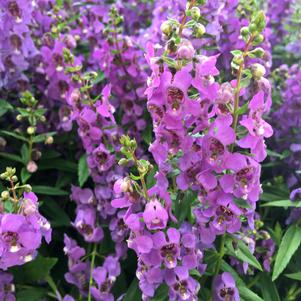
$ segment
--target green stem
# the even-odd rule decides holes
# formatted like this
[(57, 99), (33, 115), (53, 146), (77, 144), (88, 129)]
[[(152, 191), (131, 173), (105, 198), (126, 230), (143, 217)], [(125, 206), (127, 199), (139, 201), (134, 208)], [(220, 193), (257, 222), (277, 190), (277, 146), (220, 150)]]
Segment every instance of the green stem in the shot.
[(93, 284), (93, 277), (92, 275), (95, 263), (96, 252), (97, 248), (97, 244), (95, 243), (93, 247), (92, 255), (91, 259), (90, 270), (89, 287), (88, 296), (88, 301), (91, 301), (92, 299), (91, 292), (91, 288)]
[(219, 256), (218, 261), (216, 266), (215, 275), (218, 275), (221, 266), (222, 260), (225, 254), (225, 242), (226, 236), (224, 233), (223, 236), (221, 238), (219, 254), (218, 254)]
[(32, 155), (33, 141), (32, 136), (31, 134), (28, 140), (29, 151), (28, 158), (28, 162), (31, 161)]
[(149, 201), (150, 197), (149, 199), (148, 191), (145, 180), (144, 175), (139, 171), (138, 164), (138, 160), (135, 154), (133, 154), (133, 160), (135, 164), (137, 167), (139, 173), (140, 179), (142, 185), (144, 196), (147, 201)]
[(61, 296), (57, 287), (54, 281), (50, 275), (47, 275), (45, 279), (52, 290), (56, 298), (58, 297), (61, 298)]
[[(232, 125), (233, 129), (235, 132), (236, 133), (238, 121), (238, 116), (239, 104), (241, 87), (241, 83), (244, 67), (245, 59), (248, 53), (250, 47), (253, 41), (254, 37), (255, 36), (251, 35), (246, 45), (242, 55), (243, 57), (243, 59), (239, 66), (238, 72), (237, 75), (237, 79), (235, 92), (233, 114), (233, 123)], [(233, 151), (234, 145), (233, 143), (231, 146), (231, 151)]]
[[(183, 29), (184, 29), (187, 18), (187, 16), (185, 12), (184, 15), (181, 21), (179, 29), (179, 36), (181, 37)], [(193, 7), (195, 6), (196, 2), (196, 0), (192, 0), (189, 6), (188, 10), (189, 10)]]
[(18, 203), (18, 199), (17, 197), (15, 188), (13, 180), (10, 178), (10, 180), (11, 190), (13, 195), (13, 199), (15, 204)]

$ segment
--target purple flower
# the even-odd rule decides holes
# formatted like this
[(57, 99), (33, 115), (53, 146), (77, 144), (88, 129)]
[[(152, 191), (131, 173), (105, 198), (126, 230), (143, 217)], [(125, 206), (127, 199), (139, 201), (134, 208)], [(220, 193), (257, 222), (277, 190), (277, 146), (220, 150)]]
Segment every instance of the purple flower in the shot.
[(180, 301), (189, 300), (193, 300), (197, 298), (197, 294), (200, 288), (200, 284), (189, 275), (189, 270), (185, 267), (179, 266), (172, 270), (167, 270), (165, 274), (165, 280), (170, 289), (169, 290), (169, 300), (182, 300)]
[(15, 301), (16, 299), (14, 295), (15, 289), (15, 287), (13, 283), (12, 284), (13, 278), (14, 277), (10, 274), (2, 271), (0, 271), (0, 300), (9, 301)]
[(40, 232), (33, 227), (23, 215), (17, 214), (5, 214), (0, 216), (0, 255), (0, 267), (5, 270), (9, 267), (16, 265), (21, 265), (26, 262), (30, 261), (34, 258), (36, 254), (36, 249), (41, 245), (42, 236)]
[(264, 93), (259, 91), (252, 99), (249, 104), (250, 111), (248, 117), (244, 116), (240, 123), (243, 126), (248, 130), (248, 134), (244, 137), (238, 141), (238, 145), (243, 148), (250, 148), (252, 153), (256, 161), (260, 162), (264, 160), (266, 156), (266, 146), (264, 142), (264, 138), (268, 138), (272, 136), (273, 130), (271, 126), (267, 122), (262, 119), (262, 115), (266, 110), (266, 105), (264, 102)]
[(115, 160), (114, 156), (110, 154), (110, 153), (102, 143), (98, 147), (93, 150), (92, 154), (88, 156), (87, 161), (90, 168), (96, 168), (101, 172), (106, 171), (111, 168), (115, 161)]
[(227, 272), (224, 272), (223, 274), (216, 276), (213, 282), (214, 291), (213, 296), (213, 301), (239, 301), (240, 299), (239, 295), (238, 290), (236, 287), (235, 282), (231, 274)]
[(77, 211), (76, 219), (75, 220), (73, 224), (77, 229), (84, 237), (86, 241), (91, 242), (98, 242), (102, 240), (104, 235), (101, 227), (96, 225), (96, 213), (94, 209), (95, 208), (91, 208), (87, 207), (86, 208), (82, 208)]
[(250, 201), (253, 206), (258, 199), (260, 194), (261, 190), (259, 179), (260, 175), (260, 165), (254, 160), (249, 157), (243, 155), (238, 153), (235, 153), (230, 155), (226, 163), (226, 167), (234, 172), (234, 174), (229, 174), (223, 175), (220, 179), (220, 184), (223, 189), (226, 193), (232, 193), (238, 198), (242, 198)]
[(174, 268), (177, 266), (177, 262), (180, 256), (180, 233), (177, 229), (173, 228), (169, 228), (167, 231), (167, 238), (166, 240), (166, 236), (162, 231), (154, 233), (152, 238), (153, 240), (154, 248), (158, 250), (159, 251), (158, 255), (164, 263), (167, 268), (169, 269)]
[(146, 203), (145, 209), (143, 213), (143, 218), (146, 225), (149, 230), (153, 230), (164, 229), (166, 226), (168, 219), (168, 214), (166, 210), (158, 200), (154, 199), (153, 199)]

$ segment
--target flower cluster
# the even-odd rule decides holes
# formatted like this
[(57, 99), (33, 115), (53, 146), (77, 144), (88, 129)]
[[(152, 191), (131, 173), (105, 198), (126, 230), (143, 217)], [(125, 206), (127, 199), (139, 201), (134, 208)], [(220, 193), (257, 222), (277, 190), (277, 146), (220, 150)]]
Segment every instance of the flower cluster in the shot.
[[(59, 262), (68, 261), (60, 270), (66, 281), (54, 280), (51, 274), (39, 278), (44, 287), (47, 281), (52, 291), (48, 295), (64, 301), (85, 300), (120, 300), (127, 297), (149, 301), (164, 293), (163, 299), (178, 301), (188, 300), (239, 301), (241, 292), (257, 296), (250, 289), (261, 276), (258, 271), (265, 270), (264, 279), (278, 262), (272, 259), (283, 231), (270, 220), (267, 228), (256, 210), (260, 199), (272, 198), (273, 194), (261, 195), (265, 187), (271, 186), (277, 169), (264, 173), (264, 182), (260, 179), (263, 167), (273, 167), (278, 161), (263, 163), (268, 154), (279, 159), (290, 153), (285, 159), (289, 170), (281, 173), (287, 178), (292, 201), (299, 201), (301, 145), (300, 140), (300, 64), (291, 65), (297, 57), (277, 58), (278, 45), (286, 46), (287, 25), (292, 17), (294, 1), (268, 1), (268, 8), (259, 1), (250, 0), (208, 1), (201, 0), (53, 1), (0, 0), (0, 88), (0, 116), (6, 115), (0, 122), (0, 156), (22, 167), (17, 179), (15, 168), (7, 168), (0, 178), (10, 184), (2, 190), (0, 202), (0, 300), (14, 300), (13, 266), (22, 265), (36, 257), (43, 238), (50, 243), (53, 229), (57, 238), (46, 253), (49, 257), (62, 248), (60, 241), (64, 237), (64, 249)], [(54, 222), (53, 226), (40, 214), (38, 198), (32, 191), (48, 195), (40, 210), (49, 209), (49, 221)], [(298, 227), (301, 211), (296, 207), (285, 223)], [(267, 151), (266, 140), (272, 136), (275, 128), (275, 136), (270, 145), (278, 152)], [(277, 77), (272, 88), (266, 74)], [(255, 280), (248, 287), (244, 282), (252, 274)], [(284, 197), (279, 203), (296, 206)], [(22, 107), (15, 103), (20, 91)], [(268, 115), (273, 104), (274, 109), (269, 124)], [(263, 217), (271, 213), (263, 206)], [(290, 294), (298, 296), (298, 291), (290, 288)], [(281, 102), (276, 98), (280, 86)], [(274, 66), (287, 62), (276, 71)], [(26, 184), (30, 178), (33, 187)]]
[[(139, 177), (133, 176), (116, 181), (115, 193), (120, 196), (111, 202), (113, 207), (128, 208), (123, 218), (126, 225), (131, 231), (128, 246), (134, 250), (138, 256), (138, 268), (137, 273), (144, 300), (149, 300), (154, 294), (155, 289), (164, 281), (170, 286), (169, 295), (171, 300), (193, 300), (200, 288), (189, 274), (189, 270), (196, 269), (203, 274), (204, 266), (200, 263), (203, 256), (204, 245), (209, 247), (215, 240), (215, 236), (238, 232), (241, 227), (241, 216), (248, 220), (249, 227), (253, 228), (254, 210), (261, 191), (260, 184), (260, 163), (266, 156), (264, 139), (272, 135), (271, 126), (263, 120), (263, 114), (268, 112), (271, 104), (269, 83), (263, 78), (264, 68), (257, 63), (251, 66), (243, 74), (253, 77), (253, 97), (247, 104), (245, 111), (239, 112), (240, 96), (245, 94), (240, 85), (245, 64), (245, 59), (250, 53), (261, 52), (256, 49), (249, 49), (264, 27), (264, 16), (258, 13), (251, 22), (244, 35), (246, 46), (244, 52), (238, 50), (232, 65), (237, 67), (237, 80), (229, 83), (218, 84), (213, 77), (220, 73), (216, 67), (217, 56), (198, 55), (192, 43), (187, 39), (181, 37), (186, 18), (179, 22), (171, 20), (163, 23), (161, 29), (168, 41), (163, 55), (158, 57), (152, 45), (148, 44), (147, 60), (152, 70), (146, 94), (148, 99), (147, 106), (153, 120), (155, 139), (149, 148), (159, 168), (156, 178), (157, 184), (150, 189), (145, 188), (144, 177), (151, 169), (146, 160), (138, 160), (136, 156), (136, 142), (126, 137), (121, 138), (122, 147), (121, 151), (127, 158), (120, 160), (121, 165), (133, 162), (139, 173)], [(199, 205), (195, 205), (196, 224), (183, 223), (179, 229), (169, 226), (169, 222), (176, 222), (172, 209), (168, 178), (172, 176), (172, 169), (178, 169), (179, 173), (174, 180), (180, 190), (185, 191), (189, 189), (198, 193)], [(194, 28), (192, 35), (198, 35), (198, 19), (201, 15), (192, 13), (199, 8), (191, 6), (189, 10)], [(236, 150), (237, 147), (250, 150), (252, 157)], [(249, 206), (242, 208), (237, 204), (240, 199), (245, 200)], [(140, 180), (143, 188), (137, 188), (132, 180)], [(241, 127), (241, 133), (237, 132), (239, 123)]]
[(0, 53), (0, 87), (3, 88), (12, 89), (18, 87), (19, 90), (24, 89), (24, 84), (26, 84), (28, 80), (23, 72), (29, 67), (29, 59), (33, 58), (38, 53), (30, 33), (30, 26), (32, 25), (33, 21), (32, 15), (34, 8), (33, 2), (28, 3), (27, 1), (21, 0), (10, 1), (2, 0), (0, 3), (0, 13), (1, 17), (0, 26), (0, 46), (1, 44)]
[[(38, 212), (38, 197), (32, 192), (30, 192), (31, 188), (29, 185), (25, 185), (21, 186), (17, 183), (18, 179), (15, 175), (16, 170), (8, 167), (5, 172), (1, 174), (1, 179), (9, 181), (11, 186), (11, 192), (7, 190), (2, 191), (1, 195), (0, 232), (1, 237), (0, 242), (0, 249), (1, 253), (0, 260), (0, 267), (3, 271), (12, 266), (21, 265), (34, 259), (37, 253), (37, 250), (41, 244), (42, 238), (43, 236), (48, 244), (51, 239), (51, 230), (49, 222)], [(19, 197), (16, 193), (22, 193)]]
[(287, 175), (290, 186), (294, 186), (300, 181), (299, 176), (295, 171), (300, 170), (301, 168), (301, 146), (300, 142), (301, 136), (300, 128), (301, 124), (301, 117), (300, 97), (301, 93), (300, 88), (301, 70), (299, 65), (293, 65), (288, 70), (287, 66), (281, 66), (282, 74), (285, 69), (287, 79), (284, 84), (284, 87), (281, 92), (281, 106), (273, 114), (273, 119), (280, 121), (275, 124), (275, 141), (278, 151), (282, 152), (285, 150), (291, 150), (291, 155), (286, 159), (287, 163), (293, 171), (292, 174)]

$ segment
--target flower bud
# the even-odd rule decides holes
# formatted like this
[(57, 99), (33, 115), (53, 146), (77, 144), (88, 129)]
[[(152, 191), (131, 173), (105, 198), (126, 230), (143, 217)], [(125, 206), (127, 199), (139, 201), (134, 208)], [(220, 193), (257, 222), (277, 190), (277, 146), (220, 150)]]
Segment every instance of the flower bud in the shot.
[(19, 121), (21, 121), (23, 117), (21, 116), (23, 115), (19, 114), (16, 116), (16, 120)]
[(198, 21), (199, 17), (200, 19), (201, 14), (200, 9), (197, 7), (192, 7), (190, 11), (192, 19), (196, 21)]
[(128, 160), (124, 158), (123, 158), (119, 160), (118, 165), (122, 166), (126, 166), (128, 164)]
[(255, 80), (258, 80), (265, 75), (266, 71), (265, 67), (262, 65), (258, 63), (254, 63), (256, 64), (253, 64), (251, 68), (252, 74)]
[(238, 55), (233, 57), (233, 62), (238, 65), (242, 64), (244, 61), (244, 59), (242, 55)]
[(17, 182), (18, 181), (18, 177), (14, 175), (14, 176), (11, 177), (11, 179), (13, 182)]
[(35, 173), (36, 172), (38, 168), (37, 164), (33, 161), (32, 160), (28, 162), (27, 167), (26, 167), (28, 172), (33, 173)]
[(10, 195), (9, 191), (5, 191), (7, 190), (3, 191), (2, 190), (1, 197), (2, 199), (6, 200), (10, 198)]
[(252, 23), (254, 23), (256, 26), (256, 28), (258, 32), (262, 32), (266, 25), (266, 19), (265, 15), (263, 11), (259, 11), (255, 17)]
[(0, 137), (0, 151), (3, 151), (5, 148), (7, 143), (5, 139), (2, 137)]
[(169, 21), (165, 21), (161, 24), (160, 28), (161, 32), (166, 35), (169, 36), (172, 31), (172, 27)]
[(43, 142), (47, 145), (49, 145), (53, 144), (54, 140), (55, 139), (51, 136), (48, 136), (45, 140), (45, 142)]
[(23, 186), (25, 187), (24, 188), (25, 192), (31, 192), (32, 190), (32, 189), (31, 185), (27, 184)]
[(245, 26), (246, 27), (242, 27), (240, 31), (241, 36), (243, 37), (247, 37), (249, 34), (249, 28)]
[(257, 58), (262, 58), (264, 56), (265, 52), (263, 48), (258, 47), (258, 48), (253, 49), (255, 50), (250, 51), (250, 55), (251, 54)]
[(30, 126), (30, 127), (27, 128), (27, 134), (29, 135), (33, 135), (35, 132), (35, 127)]
[(193, 58), (195, 51), (195, 50), (192, 44), (187, 40), (187, 41), (185, 40), (180, 44), (178, 49), (177, 52), (178, 57), (181, 59), (191, 60)]
[(137, 147), (137, 143), (135, 139), (130, 141), (130, 146), (132, 149), (136, 149)]
[(253, 34), (255, 34), (257, 31), (257, 26), (255, 24), (251, 23), (249, 26), (249, 31)]
[(39, 150), (35, 149), (33, 149), (32, 152), (32, 158), (35, 162), (36, 161), (40, 159), (42, 154)]
[(258, 35), (254, 38), (253, 43), (255, 45), (261, 44), (263, 42), (264, 38), (265, 37), (261, 34)]
[(197, 38), (201, 38), (206, 32), (206, 29), (204, 25), (200, 23), (197, 23), (194, 28), (194, 33)]
[(40, 119), (41, 122), (45, 122), (46, 121), (46, 117), (45, 116), (41, 116)]

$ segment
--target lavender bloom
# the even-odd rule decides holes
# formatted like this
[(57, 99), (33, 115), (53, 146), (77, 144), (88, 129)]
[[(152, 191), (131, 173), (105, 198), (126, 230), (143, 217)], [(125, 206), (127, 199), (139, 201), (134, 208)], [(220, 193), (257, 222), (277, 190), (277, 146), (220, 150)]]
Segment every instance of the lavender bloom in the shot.
[(213, 283), (214, 291), (213, 297), (213, 301), (239, 301), (240, 299), (238, 291), (236, 287), (235, 282), (231, 274), (227, 272), (224, 272), (223, 274), (216, 276)]
[(29, 261), (33, 260), (41, 243), (43, 237), (45, 237), (46, 242), (49, 243), (51, 239), (51, 230), (49, 222), (42, 216), (38, 213), (38, 204), (36, 195), (31, 192), (29, 193), (24, 193), (24, 197), (20, 201), (21, 206), (19, 212), (20, 213), (2, 213), (0, 216), (0, 254), (1, 252), (0, 261), (0, 267), (5, 270), (10, 267), (16, 265), (21, 265)]
[(10, 274), (2, 271), (0, 271), (0, 300), (11, 301), (15, 301), (16, 299), (14, 295), (15, 289), (15, 287), (13, 283), (12, 284), (13, 278), (14, 277)]

